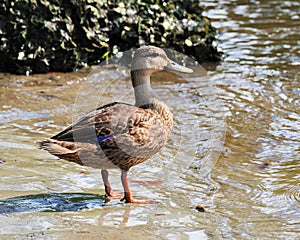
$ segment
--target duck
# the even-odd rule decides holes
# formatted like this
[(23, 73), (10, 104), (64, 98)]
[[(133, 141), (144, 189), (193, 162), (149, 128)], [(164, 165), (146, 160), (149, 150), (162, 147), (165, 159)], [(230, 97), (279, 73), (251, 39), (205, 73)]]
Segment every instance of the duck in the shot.
[(191, 73), (193, 70), (177, 63), (170, 59), (162, 48), (147, 45), (139, 48), (134, 53), (131, 64), (131, 79), (135, 97), (135, 105), (121, 102), (115, 102), (107, 104), (91, 111), (63, 130), (50, 138), (46, 138), (38, 143), (38, 148), (44, 150), (57, 157), (81, 165), (95, 168), (101, 170), (101, 174), (104, 185), (106, 197), (120, 197), (120, 194), (115, 194), (109, 182), (109, 169), (121, 169), (121, 180), (124, 191), (121, 200), (127, 203), (137, 203), (145, 204), (151, 202), (133, 199), (129, 185), (128, 176), (128, 172), (132, 167), (145, 161), (160, 151), (165, 145), (173, 127), (173, 115), (165, 103), (160, 100), (150, 85), (151, 75), (156, 72), (165, 70), (174, 72)]

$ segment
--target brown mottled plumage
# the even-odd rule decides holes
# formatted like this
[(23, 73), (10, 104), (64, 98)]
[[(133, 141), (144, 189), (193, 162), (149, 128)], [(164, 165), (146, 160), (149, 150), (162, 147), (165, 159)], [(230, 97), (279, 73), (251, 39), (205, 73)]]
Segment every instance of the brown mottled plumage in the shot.
[(124, 189), (124, 201), (132, 203), (147, 203), (134, 200), (131, 195), (128, 183), (127, 173), (131, 167), (143, 162), (161, 150), (165, 143), (172, 129), (173, 123), (172, 115), (167, 106), (157, 98), (150, 86), (150, 75), (154, 72), (166, 69), (174, 70), (188, 73), (193, 71), (192, 70), (179, 65), (169, 59), (162, 49), (152, 46), (145, 46), (138, 49), (135, 54), (133, 59), (131, 68), (132, 82), (134, 88), (136, 103), (132, 105), (116, 102), (103, 106), (91, 112), (51, 138), (38, 143), (39, 147), (60, 158), (82, 165), (101, 169), (102, 176), (105, 187), (105, 192), (107, 196), (114, 196), (113, 192), (108, 180), (108, 171), (105, 169), (118, 168), (122, 169), (122, 176), (121, 178)]

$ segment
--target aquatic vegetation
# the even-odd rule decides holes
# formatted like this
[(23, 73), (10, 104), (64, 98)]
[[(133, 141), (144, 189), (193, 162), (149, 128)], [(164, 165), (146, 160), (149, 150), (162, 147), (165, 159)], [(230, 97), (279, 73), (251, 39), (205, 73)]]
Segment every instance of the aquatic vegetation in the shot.
[(1, 37), (0, 54), (0, 71), (5, 71), (23, 74), (27, 72), (41, 73), (51, 71), (70, 71), (88, 65), (97, 64), (108, 56), (112, 54), (145, 44), (149, 44), (164, 47), (172, 48), (193, 57), (198, 61), (220, 61), (221, 54), (217, 49), (215, 42), (216, 29), (211, 26), (210, 20), (202, 15), (203, 10), (198, 1), (191, 0), (182, 2), (177, 0), (170, 1), (154, 0), (131, 1), (107, 0), (63, 1), (59, 0), (38, 0), (34, 1), (18, 0), (11, 1), (5, 0), (0, 3), (0, 33)]

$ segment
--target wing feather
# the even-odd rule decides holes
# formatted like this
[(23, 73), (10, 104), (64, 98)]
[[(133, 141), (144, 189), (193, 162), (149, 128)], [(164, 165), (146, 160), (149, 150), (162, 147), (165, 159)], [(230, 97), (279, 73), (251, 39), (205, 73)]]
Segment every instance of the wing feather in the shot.
[(140, 108), (128, 104), (115, 102), (111, 104), (101, 107), (89, 113), (62, 131), (51, 138), (59, 141), (84, 142), (105, 142), (105, 140), (109, 140), (116, 139), (118, 143), (123, 142), (130, 145), (135, 144), (141, 145), (150, 144), (151, 146), (151, 142), (155, 141), (164, 134), (163, 124), (160, 118), (152, 110)]

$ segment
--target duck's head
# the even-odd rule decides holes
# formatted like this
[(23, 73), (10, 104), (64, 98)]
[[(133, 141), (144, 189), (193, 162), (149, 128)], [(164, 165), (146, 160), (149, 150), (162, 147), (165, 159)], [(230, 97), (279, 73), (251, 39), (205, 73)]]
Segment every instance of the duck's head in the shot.
[(164, 50), (160, 48), (153, 46), (143, 46), (139, 48), (136, 51), (132, 60), (131, 69), (131, 71), (145, 70), (149, 71), (150, 74), (157, 71), (167, 70), (171, 71), (175, 71), (185, 73), (191, 73), (194, 71), (191, 69), (180, 65), (168, 58)]

